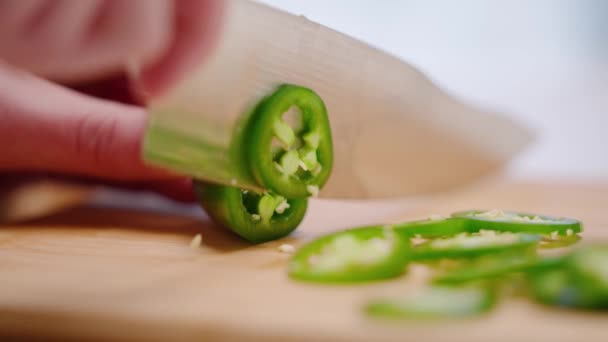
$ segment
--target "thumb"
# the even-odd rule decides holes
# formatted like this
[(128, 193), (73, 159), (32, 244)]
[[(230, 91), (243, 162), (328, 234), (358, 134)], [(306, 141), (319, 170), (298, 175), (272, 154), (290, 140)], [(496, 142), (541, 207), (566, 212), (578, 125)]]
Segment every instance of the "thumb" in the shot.
[(92, 98), (43, 80), (0, 63), (0, 145), (2, 149), (0, 156), (0, 171), (40, 171), (89, 176), (113, 180), (146, 180), (176, 178), (174, 175), (145, 165), (140, 158), (141, 145), (146, 119), (146, 112), (141, 108)]

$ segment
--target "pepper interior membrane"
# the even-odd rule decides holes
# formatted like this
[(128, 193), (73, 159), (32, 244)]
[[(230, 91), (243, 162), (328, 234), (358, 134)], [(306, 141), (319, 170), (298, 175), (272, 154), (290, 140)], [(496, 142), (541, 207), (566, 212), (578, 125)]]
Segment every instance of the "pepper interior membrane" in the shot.
[(272, 219), (284, 214), (289, 209), (290, 205), (286, 199), (281, 196), (268, 193), (258, 193), (246, 190), (241, 190), (242, 198), (242, 204), (251, 217), (252, 221), (261, 221), (267, 223)]

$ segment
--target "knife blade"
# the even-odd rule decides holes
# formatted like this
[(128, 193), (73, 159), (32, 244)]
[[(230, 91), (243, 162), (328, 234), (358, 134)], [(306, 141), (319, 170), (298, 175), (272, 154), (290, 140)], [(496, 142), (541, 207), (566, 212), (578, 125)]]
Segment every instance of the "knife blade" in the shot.
[(335, 158), (333, 171), (320, 196), (327, 198), (362, 199), (405, 196), (449, 189), (475, 180), (501, 167), (531, 142), (533, 136), (527, 129), (498, 114), (479, 110), (460, 101), (436, 86), (423, 74), (402, 60), (355, 39), (302, 17), (290, 14), (260, 3), (247, 0), (229, 0), (218, 46), (206, 60), (165, 94), (153, 101), (149, 109), (151, 114), (143, 148), (144, 159), (149, 163), (207, 181), (256, 189), (255, 182), (239, 172), (230, 154), (230, 141), (239, 120), (259, 99), (281, 83), (293, 83), (310, 88), (319, 94), (326, 104), (332, 130)]

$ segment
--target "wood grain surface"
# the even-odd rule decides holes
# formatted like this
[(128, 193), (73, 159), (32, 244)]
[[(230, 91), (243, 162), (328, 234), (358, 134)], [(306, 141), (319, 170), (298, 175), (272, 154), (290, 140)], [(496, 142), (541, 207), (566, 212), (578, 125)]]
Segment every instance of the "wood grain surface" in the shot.
[[(562, 341), (608, 341), (608, 316), (545, 308), (524, 299), (507, 300), (491, 313), (478, 319), (424, 322), (414, 321), (386, 322), (365, 317), (359, 309), (368, 300), (377, 296), (398, 295), (423, 284), (425, 269), (412, 266), (407, 276), (395, 280), (367, 285), (341, 287), (308, 285), (291, 282), (286, 275), (286, 263), (290, 255), (278, 252), (277, 247), (284, 242), (298, 245), (327, 231), (384, 217), (385, 222), (423, 217), (472, 208), (498, 208), (529, 211), (580, 218), (585, 222), (584, 241), (608, 241), (608, 184), (489, 183), (437, 196), (391, 203), (315, 202), (304, 223), (292, 237), (258, 246), (249, 246), (199, 216), (162, 214), (153, 211), (83, 206), (26, 222), (0, 226), (0, 337), (38, 338), (62, 340), (140, 340), (144, 341), (189, 340), (226, 340), (437, 341), (529, 341), (533, 340)], [(190, 248), (189, 243), (196, 233), (202, 233), (203, 245), (199, 248)]]

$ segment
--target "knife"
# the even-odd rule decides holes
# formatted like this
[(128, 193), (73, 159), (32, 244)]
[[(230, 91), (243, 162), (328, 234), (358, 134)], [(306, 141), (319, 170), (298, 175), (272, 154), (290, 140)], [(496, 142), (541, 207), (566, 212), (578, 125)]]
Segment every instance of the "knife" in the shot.
[(150, 117), (144, 141), (143, 156), (147, 163), (210, 182), (255, 188), (251, 181), (240, 177), (228, 152), (232, 135), (239, 119), (260, 99), (282, 83), (292, 83), (310, 88), (320, 95), (327, 107), (334, 144), (334, 169), (319, 197), (347, 199), (367, 199), (405, 196), (445, 190), (471, 182), (502, 167), (532, 141), (532, 135), (527, 129), (498, 114), (479, 110), (460, 101), (436, 86), (424, 75), (405, 62), (355, 39), (300, 16), (296, 16), (257, 2), (246, 0), (231, 0), (226, 2), (226, 13), (217, 47), (207, 59), (165, 94), (150, 103)]

